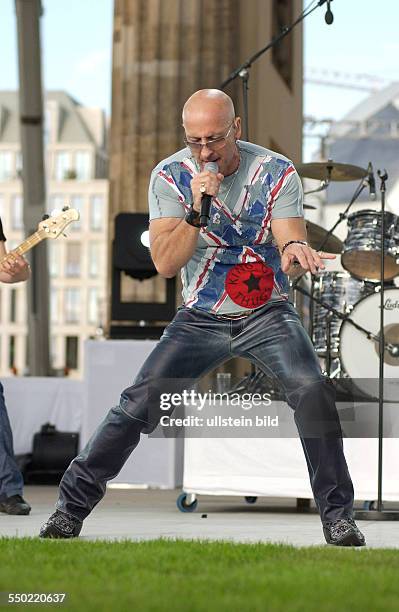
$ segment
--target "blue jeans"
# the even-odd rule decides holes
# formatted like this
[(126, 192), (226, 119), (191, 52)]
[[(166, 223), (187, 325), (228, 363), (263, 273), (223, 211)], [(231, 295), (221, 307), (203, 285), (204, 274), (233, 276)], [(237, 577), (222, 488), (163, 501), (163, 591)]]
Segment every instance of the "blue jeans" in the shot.
[[(139, 442), (141, 432), (148, 433), (154, 430), (164, 412), (159, 409), (159, 393), (154, 392), (160, 379), (173, 380), (174, 392), (182, 391), (184, 386), (179, 387), (179, 380), (198, 379), (232, 357), (238, 356), (247, 358), (263, 370), (276, 376), (286, 396), (287, 403), (291, 406), (304, 450), (314, 497), (323, 523), (352, 515), (353, 489), (343, 451), (340, 423), (335, 405), (335, 393), (331, 382), (323, 376), (312, 345), (293, 306), (288, 302), (272, 302), (243, 319), (227, 320), (201, 310), (181, 307), (159, 342), (143, 365), (133, 385), (122, 392), (119, 405), (111, 409), (84, 449), (72, 462), (63, 476), (57, 508), (83, 520), (104, 495), (107, 481), (115, 477)], [(315, 436), (312, 429), (314, 422), (325, 423), (325, 433)]]
[(0, 501), (17, 494), (22, 495), (23, 487), (23, 480), (22, 475), (17, 466), (14, 455), (12, 433), (5, 403), (3, 386), (0, 382)]

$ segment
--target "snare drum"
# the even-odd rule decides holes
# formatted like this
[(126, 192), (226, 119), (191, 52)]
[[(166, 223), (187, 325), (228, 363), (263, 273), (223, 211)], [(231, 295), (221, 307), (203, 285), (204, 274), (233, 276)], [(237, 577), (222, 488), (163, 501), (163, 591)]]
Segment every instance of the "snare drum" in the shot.
[[(314, 295), (315, 297), (343, 314), (346, 314), (351, 311), (355, 303), (365, 296), (374, 292), (374, 285), (351, 277), (347, 272), (333, 271), (323, 271), (318, 274), (314, 287)], [(318, 355), (324, 357), (327, 351), (327, 320), (328, 310), (316, 302), (314, 302), (313, 311), (313, 344)], [(338, 356), (340, 342), (339, 335), (342, 320), (333, 314), (330, 325), (330, 344), (332, 356)]]
[[(373, 281), (380, 281), (381, 257), (381, 212), (367, 209), (358, 211), (350, 215), (347, 220), (348, 226), (348, 234), (344, 244), (344, 249), (341, 258), (342, 266), (358, 279)], [(385, 263), (384, 280), (390, 280), (399, 274), (399, 217), (392, 213), (385, 211), (384, 222), (384, 233)]]

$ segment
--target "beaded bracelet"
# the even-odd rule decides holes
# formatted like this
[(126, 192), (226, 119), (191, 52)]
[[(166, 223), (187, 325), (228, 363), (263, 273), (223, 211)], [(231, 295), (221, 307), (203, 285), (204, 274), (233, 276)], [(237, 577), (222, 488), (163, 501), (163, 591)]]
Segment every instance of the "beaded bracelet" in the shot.
[(306, 246), (308, 246), (308, 244), (306, 241), (298, 240), (293, 240), (286, 242), (282, 248), (281, 253), (282, 256), (287, 247), (291, 244), (296, 243)]

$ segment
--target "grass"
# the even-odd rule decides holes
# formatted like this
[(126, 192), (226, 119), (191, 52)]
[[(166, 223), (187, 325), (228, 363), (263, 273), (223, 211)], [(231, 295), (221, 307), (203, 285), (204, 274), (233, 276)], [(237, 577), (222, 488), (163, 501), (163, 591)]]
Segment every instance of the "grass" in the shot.
[[(338, 549), (330, 547), (295, 548), (290, 546), (262, 544), (236, 544), (224, 542), (208, 542), (156, 540), (146, 542), (62, 541), (41, 540), (28, 538), (0, 538), (0, 592), (67, 592), (64, 609), (81, 611), (104, 610), (115, 612), (133, 610), (138, 612), (157, 611), (208, 612), (215, 610), (233, 612), (260, 611), (353, 612), (367, 609), (396, 612), (399, 608), (399, 554), (396, 550)], [(8, 611), (20, 606), (7, 607)], [(31, 608), (43, 607), (37, 604)]]

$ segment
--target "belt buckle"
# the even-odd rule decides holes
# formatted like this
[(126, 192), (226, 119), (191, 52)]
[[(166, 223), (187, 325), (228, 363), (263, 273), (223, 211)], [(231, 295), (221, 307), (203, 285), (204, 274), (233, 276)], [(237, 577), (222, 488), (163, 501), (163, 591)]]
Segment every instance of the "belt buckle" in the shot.
[(231, 320), (239, 320), (245, 318), (246, 318), (251, 315), (254, 311), (255, 310), (251, 310), (246, 313), (233, 315), (222, 315), (224, 314), (218, 315), (218, 316), (224, 319)]

